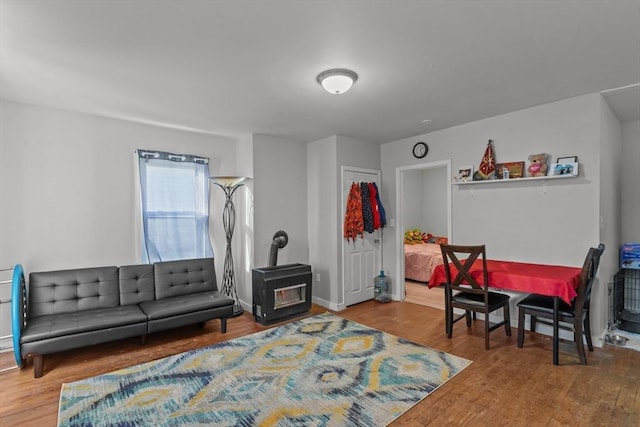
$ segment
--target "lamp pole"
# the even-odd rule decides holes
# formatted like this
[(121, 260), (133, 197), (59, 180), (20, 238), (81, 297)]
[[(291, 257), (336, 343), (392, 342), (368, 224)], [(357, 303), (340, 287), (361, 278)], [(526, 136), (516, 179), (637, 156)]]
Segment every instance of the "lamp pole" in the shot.
[(236, 183), (230, 182), (215, 182), (216, 177), (212, 177), (213, 183), (222, 189), (225, 194), (225, 203), (223, 211), (223, 226), (225, 231), (226, 243), (226, 250), (224, 262), (223, 276), (221, 292), (235, 300), (233, 312), (234, 317), (242, 314), (244, 310), (240, 304), (235, 284), (233, 256), (232, 251), (232, 239), (235, 226), (235, 207), (233, 201), (233, 195), (237, 189), (245, 184), (238, 183), (243, 179), (238, 178)]

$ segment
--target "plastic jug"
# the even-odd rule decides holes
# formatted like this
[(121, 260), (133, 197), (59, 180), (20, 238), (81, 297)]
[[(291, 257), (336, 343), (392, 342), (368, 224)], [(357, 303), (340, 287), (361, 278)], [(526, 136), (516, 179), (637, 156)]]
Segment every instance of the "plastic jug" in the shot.
[(374, 278), (374, 300), (380, 302), (387, 302), (391, 301), (390, 286), (391, 285), (389, 276), (385, 276), (384, 271), (381, 271), (379, 275)]

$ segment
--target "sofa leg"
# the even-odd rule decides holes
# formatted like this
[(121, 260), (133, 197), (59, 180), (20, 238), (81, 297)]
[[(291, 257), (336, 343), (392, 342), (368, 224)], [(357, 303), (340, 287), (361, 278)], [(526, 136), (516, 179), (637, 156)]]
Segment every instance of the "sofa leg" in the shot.
[(222, 317), (221, 320), (221, 331), (222, 333), (226, 333), (227, 325), (227, 319), (226, 317)]
[(43, 355), (39, 354), (37, 354), (32, 356), (34, 369), (34, 378), (39, 378), (43, 376)]
[(145, 334), (140, 336), (140, 345), (145, 345), (147, 340), (147, 334)]

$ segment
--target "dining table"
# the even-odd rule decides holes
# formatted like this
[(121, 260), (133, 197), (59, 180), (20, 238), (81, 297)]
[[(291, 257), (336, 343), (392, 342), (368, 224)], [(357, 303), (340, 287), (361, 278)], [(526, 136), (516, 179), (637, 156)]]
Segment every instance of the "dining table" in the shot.
[[(576, 296), (582, 269), (577, 267), (496, 260), (486, 260), (488, 281), (491, 288), (543, 295), (553, 297), (554, 305), (553, 342), (554, 364), (556, 364), (557, 352), (559, 342), (558, 329), (559, 301), (562, 300), (569, 305)], [(429, 288), (445, 284), (447, 280), (444, 265), (440, 264), (435, 268), (428, 284)], [(476, 260), (470, 268), (470, 274), (479, 284), (483, 284), (482, 260)], [(457, 274), (457, 270), (454, 265), (450, 265), (451, 273), (454, 278)]]

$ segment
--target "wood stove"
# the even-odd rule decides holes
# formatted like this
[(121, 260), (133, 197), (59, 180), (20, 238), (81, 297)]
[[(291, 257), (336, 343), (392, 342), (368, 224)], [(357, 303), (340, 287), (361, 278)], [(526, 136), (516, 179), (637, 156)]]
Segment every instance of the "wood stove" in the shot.
[(263, 324), (268, 324), (294, 317), (308, 312), (311, 306), (311, 295), (312, 275), (310, 266), (303, 264), (288, 264), (288, 265), (264, 267), (252, 270), (253, 299), (253, 313), (255, 320)]

